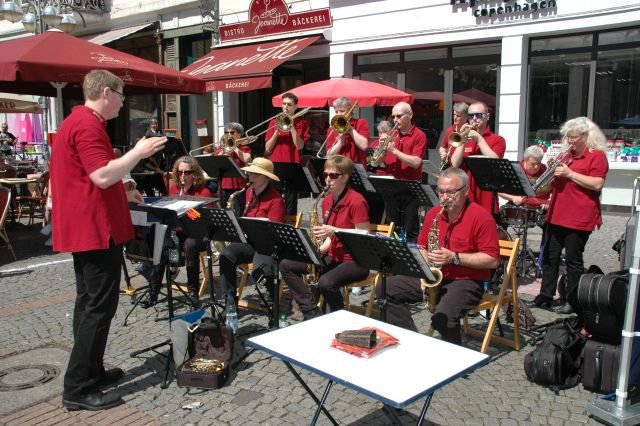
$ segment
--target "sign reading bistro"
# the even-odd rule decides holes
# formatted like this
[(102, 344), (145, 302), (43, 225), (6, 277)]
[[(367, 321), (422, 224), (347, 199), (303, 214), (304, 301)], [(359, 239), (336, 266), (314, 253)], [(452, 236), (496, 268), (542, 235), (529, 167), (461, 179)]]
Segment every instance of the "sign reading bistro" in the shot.
[(220, 38), (222, 43), (231, 41), (259, 37), (274, 34), (304, 31), (314, 29), (328, 28), (332, 26), (331, 16), (328, 8), (317, 9), (298, 13), (289, 13), (289, 9), (284, 0), (252, 0), (248, 11), (249, 21), (219, 26)]

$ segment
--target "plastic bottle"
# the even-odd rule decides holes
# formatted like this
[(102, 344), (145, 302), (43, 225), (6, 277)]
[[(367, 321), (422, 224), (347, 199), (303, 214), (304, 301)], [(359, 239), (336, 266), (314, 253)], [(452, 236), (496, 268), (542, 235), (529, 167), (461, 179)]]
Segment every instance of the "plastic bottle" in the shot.
[(237, 312), (236, 308), (235, 301), (232, 294), (228, 293), (226, 295), (226, 303), (225, 307), (226, 319), (226, 325), (231, 328), (234, 334), (238, 333), (237, 332), (238, 326), (238, 321)]
[(282, 314), (279, 321), (279, 328), (283, 328), (289, 326), (289, 323), (286, 314)]
[(175, 231), (173, 229), (170, 233), (170, 237), (173, 246), (169, 250), (169, 263), (172, 265), (179, 265), (180, 261), (179, 257), (181, 252), (179, 252), (180, 248), (179, 240)]

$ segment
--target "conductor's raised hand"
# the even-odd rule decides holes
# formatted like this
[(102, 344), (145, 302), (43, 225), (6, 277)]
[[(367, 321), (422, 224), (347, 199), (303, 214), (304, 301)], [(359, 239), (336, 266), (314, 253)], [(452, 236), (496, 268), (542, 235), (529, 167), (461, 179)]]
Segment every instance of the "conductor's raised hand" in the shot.
[(167, 141), (167, 136), (160, 136), (158, 137), (146, 137), (139, 140), (136, 144), (133, 149), (137, 153), (140, 158), (147, 158), (151, 156), (164, 148)]

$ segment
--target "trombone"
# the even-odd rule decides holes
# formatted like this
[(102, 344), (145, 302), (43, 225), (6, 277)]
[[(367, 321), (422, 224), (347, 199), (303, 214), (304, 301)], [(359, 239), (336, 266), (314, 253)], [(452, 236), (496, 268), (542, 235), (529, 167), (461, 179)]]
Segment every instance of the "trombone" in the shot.
[(194, 153), (198, 151), (202, 151), (209, 147), (213, 147), (213, 151), (214, 153), (222, 147), (222, 154), (226, 154), (232, 152), (239, 146), (249, 145), (257, 140), (257, 136), (246, 136), (237, 140), (235, 140), (233, 136), (226, 133), (221, 135), (220, 139), (216, 142), (200, 147), (194, 149), (189, 152), (189, 156), (193, 156)]
[(249, 135), (250, 132), (261, 126), (266, 123), (270, 122), (272, 119), (276, 119), (276, 126), (279, 131), (289, 131), (293, 125), (295, 119), (307, 113), (311, 108), (307, 107), (292, 115), (286, 114), (285, 112), (281, 112), (267, 119), (262, 122), (257, 124), (251, 128), (246, 131), (247, 136), (246, 137), (253, 140), (250, 142), (244, 144), (252, 143), (254, 141), (260, 136), (266, 133), (270, 130), (274, 128), (274, 126), (271, 126), (255, 135)]
[(317, 158), (326, 158), (326, 152), (324, 156), (321, 155), (329, 139), (334, 131), (340, 135), (346, 134), (351, 128), (350, 120), (353, 113), (358, 107), (358, 101), (356, 100), (346, 114), (336, 114), (331, 118), (330, 123), (330, 130), (327, 136), (319, 149), (317, 153)]

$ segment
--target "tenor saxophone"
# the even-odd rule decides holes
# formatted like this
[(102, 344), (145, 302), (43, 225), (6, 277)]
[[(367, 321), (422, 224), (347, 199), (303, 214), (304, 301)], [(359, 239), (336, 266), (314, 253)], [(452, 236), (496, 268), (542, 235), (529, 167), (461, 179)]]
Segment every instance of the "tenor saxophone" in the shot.
[[(431, 282), (426, 279), (421, 279), (421, 288), (423, 288), (425, 302), (427, 303), (428, 310), (432, 313), (434, 313), (440, 298), (441, 284), (443, 277), (441, 266), (427, 260), (427, 263), (430, 268), (431, 273), (435, 276), (435, 280)], [(440, 217), (446, 208), (446, 204), (442, 203), (441, 205), (441, 209), (436, 215), (429, 230), (427, 251), (431, 252), (440, 248), (438, 221)]]
[[(313, 228), (322, 225), (318, 212), (318, 205), (328, 192), (329, 188), (327, 186), (315, 200), (309, 214), (310, 219), (309, 222), (309, 233), (312, 242), (317, 251), (318, 251), (323, 242), (323, 240), (315, 236), (313, 232)], [(320, 268), (313, 264), (310, 264), (308, 269), (309, 277), (309, 282), (312, 283), (317, 284), (319, 280), (321, 271)]]

